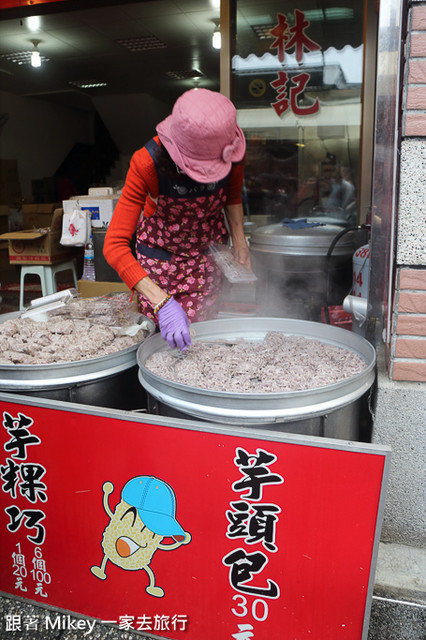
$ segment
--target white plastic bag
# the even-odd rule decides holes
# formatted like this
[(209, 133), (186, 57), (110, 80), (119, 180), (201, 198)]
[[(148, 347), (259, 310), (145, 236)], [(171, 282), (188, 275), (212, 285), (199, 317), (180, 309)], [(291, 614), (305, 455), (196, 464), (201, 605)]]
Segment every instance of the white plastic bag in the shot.
[(90, 212), (80, 210), (76, 208), (72, 212), (64, 213), (62, 223), (62, 235), (60, 240), (60, 244), (66, 246), (85, 246), (90, 238), (90, 231), (91, 223)]

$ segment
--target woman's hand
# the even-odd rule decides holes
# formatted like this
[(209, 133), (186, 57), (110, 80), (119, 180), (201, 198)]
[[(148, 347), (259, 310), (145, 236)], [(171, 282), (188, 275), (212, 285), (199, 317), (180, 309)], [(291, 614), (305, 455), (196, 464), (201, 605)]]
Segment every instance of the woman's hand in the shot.
[(244, 266), (251, 270), (251, 262), (249, 249), (247, 244), (237, 247), (233, 246), (233, 256), (235, 260)]
[(225, 212), (231, 235), (233, 251), (233, 256), (235, 260), (249, 269), (251, 269), (251, 263), (249, 249), (244, 232), (243, 217), (243, 209), (242, 204), (234, 204), (225, 206)]
[[(177, 347), (183, 351), (192, 344), (189, 329), (190, 322), (185, 311), (172, 296), (159, 310), (157, 314), (159, 326), (162, 338), (167, 341), (171, 348)], [(154, 309), (162, 301), (169, 296), (166, 292), (147, 276), (135, 285), (135, 289), (145, 297), (147, 298)]]
[(191, 340), (189, 328), (190, 323), (185, 311), (177, 301), (172, 297), (158, 312), (159, 326), (162, 338), (167, 341), (171, 348), (178, 347), (181, 351), (185, 351), (191, 344)]

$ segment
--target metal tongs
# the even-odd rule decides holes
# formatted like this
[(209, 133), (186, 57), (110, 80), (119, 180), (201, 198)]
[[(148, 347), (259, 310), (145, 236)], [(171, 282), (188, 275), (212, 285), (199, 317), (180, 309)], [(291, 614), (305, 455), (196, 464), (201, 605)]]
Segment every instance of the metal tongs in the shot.
[(19, 316), (22, 318), (29, 318), (38, 322), (44, 322), (48, 317), (49, 312), (62, 307), (69, 303), (74, 298), (78, 297), (78, 291), (74, 288), (68, 289), (51, 294), (34, 299), (30, 302), (30, 306)]

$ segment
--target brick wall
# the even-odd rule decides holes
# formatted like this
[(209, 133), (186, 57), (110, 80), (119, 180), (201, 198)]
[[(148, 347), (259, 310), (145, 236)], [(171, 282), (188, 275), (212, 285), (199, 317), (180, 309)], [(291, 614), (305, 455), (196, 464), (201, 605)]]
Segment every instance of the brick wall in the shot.
[(392, 345), (390, 364), (390, 377), (395, 380), (404, 381), (426, 381), (426, 269), (407, 268), (398, 268), (395, 298)]
[(419, 4), (412, 7), (410, 11), (409, 32), (407, 40), (407, 72), (405, 78), (405, 94), (406, 96), (405, 103), (403, 129), (404, 136), (426, 136), (426, 4)]
[(392, 328), (392, 339), (389, 354), (389, 374), (391, 379), (401, 381), (426, 382), (426, 2), (410, 2), (403, 93), (404, 97), (402, 119), (402, 128), (400, 185), (397, 238), (397, 261)]

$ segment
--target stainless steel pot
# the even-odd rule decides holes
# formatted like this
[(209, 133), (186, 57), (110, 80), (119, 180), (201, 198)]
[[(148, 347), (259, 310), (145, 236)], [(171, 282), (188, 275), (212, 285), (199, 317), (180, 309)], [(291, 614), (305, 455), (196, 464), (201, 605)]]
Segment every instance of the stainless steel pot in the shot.
[[(96, 406), (121, 409), (129, 409), (143, 408), (143, 399), (138, 381), (138, 369), (136, 361), (136, 353), (140, 343), (136, 343), (130, 347), (109, 355), (80, 361), (37, 365), (7, 364), (0, 365), (0, 390), (15, 393), (64, 401), (69, 401)], [(19, 317), (19, 312), (0, 315), (0, 322)], [(146, 319), (150, 327), (149, 336), (155, 333), (155, 324), (147, 318)]]
[(298, 317), (310, 320), (319, 320), (321, 307), (326, 304), (333, 305), (341, 304), (345, 296), (350, 292), (352, 280), (352, 257), (355, 250), (365, 242), (366, 231), (349, 231), (340, 238), (328, 257), (328, 252), (337, 235), (342, 232), (342, 227), (326, 222), (321, 222), (321, 218), (306, 218), (307, 226), (295, 227), (290, 224), (279, 223), (258, 228), (251, 234), (250, 249), (253, 267), (258, 279), (256, 283), (256, 300), (263, 312), (273, 316)]
[(248, 427), (275, 429), (281, 431), (358, 440), (360, 428), (359, 420), (360, 400), (370, 389), (375, 379), (375, 348), (362, 337), (345, 330), (321, 323), (291, 319), (273, 318), (241, 318), (236, 319), (222, 319), (191, 324), (196, 336), (205, 340), (242, 338), (252, 341), (261, 341), (270, 330), (314, 339), (350, 350), (365, 360), (366, 368), (358, 374), (334, 384), (310, 390), (276, 393), (235, 393), (214, 391), (183, 385), (155, 375), (145, 366), (150, 355), (169, 348), (159, 334), (149, 337), (138, 349), (137, 356), (140, 383), (148, 394), (148, 405), (153, 412), (176, 417), (193, 417), (211, 422), (218, 422)]

